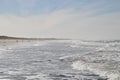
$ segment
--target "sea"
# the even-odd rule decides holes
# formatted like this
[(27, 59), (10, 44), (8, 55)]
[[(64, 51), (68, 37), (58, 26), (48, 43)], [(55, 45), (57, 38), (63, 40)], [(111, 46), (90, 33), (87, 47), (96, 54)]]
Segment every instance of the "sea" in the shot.
[(45, 40), (41, 41), (37, 41), (30, 43), (24, 43), (21, 45), (18, 44), (14, 46), (6, 46), (0, 47), (0, 80), (120, 80), (120, 40), (107, 41), (101, 40), (97, 41), (77, 40)]

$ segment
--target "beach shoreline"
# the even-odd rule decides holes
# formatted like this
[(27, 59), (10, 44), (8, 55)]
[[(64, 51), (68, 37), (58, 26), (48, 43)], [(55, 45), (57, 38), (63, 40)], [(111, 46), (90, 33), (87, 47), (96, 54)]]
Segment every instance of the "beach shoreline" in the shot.
[(0, 47), (4, 47), (17, 45), (20, 44), (18, 45), (25, 43), (29, 43), (34, 41), (36, 40), (31, 40), (19, 39), (0, 39)]

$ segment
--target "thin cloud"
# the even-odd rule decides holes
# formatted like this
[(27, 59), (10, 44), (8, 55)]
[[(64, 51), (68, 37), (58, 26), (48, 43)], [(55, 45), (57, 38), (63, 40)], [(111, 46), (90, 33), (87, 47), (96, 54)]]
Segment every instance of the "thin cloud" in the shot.
[(120, 16), (120, 13), (114, 13), (97, 16), (88, 17), (87, 14), (81, 13), (76, 13), (72, 11), (66, 10), (63, 10), (59, 11), (53, 12), (50, 14), (48, 14), (36, 16), (23, 17), (15, 16), (0, 16), (0, 20), (1, 24), (0, 25), (1, 27), (0, 32), (4, 33), (6, 30), (6, 34), (9, 33), (9, 35), (14, 35), (23, 36), (21, 35), (28, 36), (32, 36), (52, 37), (65, 37), (74, 38), (89, 39), (93, 39), (97, 38), (102, 39), (102, 38), (106, 39), (115, 38), (119, 37), (120, 31), (119, 32), (120, 28), (119, 30), (120, 21), (118, 16)]

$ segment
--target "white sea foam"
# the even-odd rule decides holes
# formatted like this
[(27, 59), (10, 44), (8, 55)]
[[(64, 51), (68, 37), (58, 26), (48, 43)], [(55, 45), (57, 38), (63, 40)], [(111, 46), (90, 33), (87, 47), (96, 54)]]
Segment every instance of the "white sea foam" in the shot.
[(4, 56), (1, 54), (7, 50), (4, 48), (0, 48), (0, 58), (1, 58)]
[(38, 41), (34, 43), (33, 42), (33, 46), (40, 46), (47, 45), (49, 41)]
[(2, 48), (0, 48), (0, 53), (4, 51), (6, 51), (6, 49)]
[[(72, 60), (70, 61), (74, 63), (72, 65), (73, 69), (75, 69), (85, 71), (89, 71), (104, 77), (108, 77), (109, 79), (107, 80), (120, 80), (120, 53), (119, 55), (120, 47), (120, 43), (105, 43), (89, 42), (79, 41), (69, 40), (67, 41), (54, 41), (56, 42), (48, 41), (42, 41), (25, 44), (21, 44), (23, 45), (21, 47), (19, 44), (17, 48), (25, 48), (23, 49), (18, 49), (19, 50), (23, 50), (29, 47), (39, 47), (39, 45), (41, 49), (42, 47), (40, 46), (46, 46), (45, 50), (46, 50), (48, 49), (46, 48), (51, 46), (48, 45), (48, 47), (47, 44), (49, 44), (53, 46), (54, 44), (56, 48), (53, 47), (53, 51), (56, 49), (58, 49), (58, 50), (65, 46), (65, 53), (64, 52), (60, 54), (64, 54), (64, 55), (65, 56), (61, 55), (59, 56), (63, 56), (63, 57), (58, 58), (62, 60), (66, 59), (66, 61)], [(51, 79), (46, 79), (46, 77), (44, 77), (49, 75), (44, 74), (46, 75), (39, 73), (41, 74), (37, 73), (39, 74), (24, 76), (28, 79), (26, 80), (34, 79), (49, 80)], [(13, 71), (7, 70), (9, 71), (1, 71), (5, 72), (10, 75), (18, 75), (23, 73), (25, 72), (19, 71)], [(13, 49), (14, 51), (13, 47), (8, 47), (6, 48), (0, 48), (1, 54), (0, 53), (0, 57), (4, 57), (2, 56), (1, 56), (3, 52), (5, 52), (7, 50), (11, 51)], [(44, 58), (50, 58), (49, 53), (52, 53), (50, 48), (50, 52), (49, 50), (45, 52), (41, 55), (44, 56), (43, 55), (47, 56)], [(68, 50), (71, 49), (70, 54), (66, 53), (67, 49)], [(53, 66), (53, 64), (49, 65), (48, 63), (49, 66)], [(58, 46), (57, 48), (56, 46), (57, 44)], [(42, 62), (39, 63), (42, 64)], [(40, 61), (42, 60), (37, 60)], [(31, 49), (33, 48), (29, 48)], [(73, 52), (72, 50), (73, 48)], [(82, 51), (83, 49), (83, 53)], [(42, 54), (38, 54), (40, 55)], [(36, 59), (35, 57), (34, 59)], [(22, 60), (21, 58), (20, 60)], [(47, 61), (46, 59), (45, 61)], [(2, 80), (4, 80), (3, 78)], [(87, 49), (89, 50), (86, 50)], [(77, 50), (79, 51), (76, 51)], [(25, 59), (26, 61), (26, 58)]]
[(81, 61), (77, 61), (72, 64), (73, 69), (81, 70), (85, 71), (83, 70), (88, 70), (100, 75), (101, 76), (107, 77), (109, 80), (120, 80), (120, 74), (114, 71), (108, 70), (103, 69), (105, 68), (101, 69), (102, 66), (103, 68), (103, 65), (98, 64), (94, 64), (88, 63)]
[[(36, 75), (24, 76), (28, 79), (25, 80), (34, 80), (38, 79), (43, 80), (48, 80), (45, 76), (47, 75), (40, 73), (37, 75)], [(49, 80), (50, 80), (50, 79), (49, 78)]]
[(82, 71), (87, 70), (96, 74), (99, 74), (101, 76), (109, 78), (107, 79), (110, 80), (120, 80), (120, 53), (119, 55), (120, 49), (120, 42), (86, 42), (82, 41), (84, 42), (80, 41), (71, 41), (71, 47), (80, 47), (80, 49), (82, 45), (84, 47), (82, 47), (83, 49), (87, 47), (91, 49), (90, 51), (85, 53), (81, 53), (65, 56), (59, 58), (59, 59), (78, 60), (74, 62), (73, 63), (72, 65), (73, 69), (82, 70)]

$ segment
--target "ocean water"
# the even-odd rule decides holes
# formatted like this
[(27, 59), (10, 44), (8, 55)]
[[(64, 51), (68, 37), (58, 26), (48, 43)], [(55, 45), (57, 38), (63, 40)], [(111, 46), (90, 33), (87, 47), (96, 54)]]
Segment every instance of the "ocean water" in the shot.
[(17, 45), (13, 47), (1, 47), (0, 50), (0, 80), (120, 80), (120, 41), (91, 41), (71, 40), (54, 40), (52, 41), (41, 41), (28, 44), (18, 45)]

